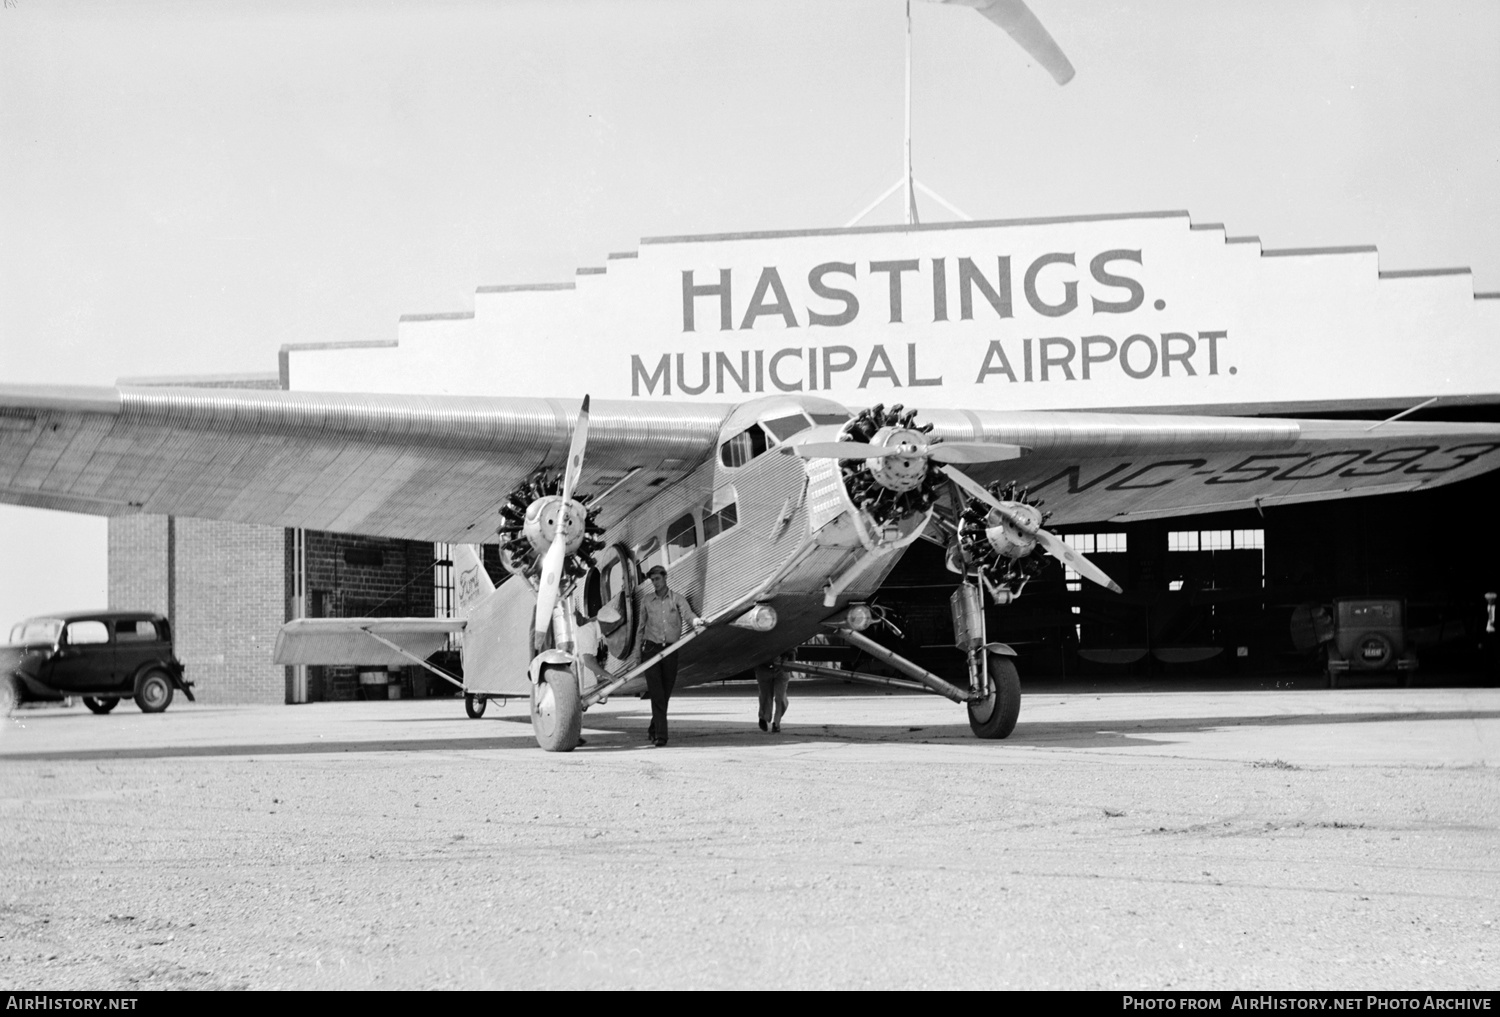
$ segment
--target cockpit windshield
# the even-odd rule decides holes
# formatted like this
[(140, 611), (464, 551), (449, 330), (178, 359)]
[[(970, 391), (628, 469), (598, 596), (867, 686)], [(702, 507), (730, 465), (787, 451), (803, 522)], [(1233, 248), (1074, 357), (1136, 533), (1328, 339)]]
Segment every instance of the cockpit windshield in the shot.
[(763, 424), (779, 442), (784, 442), (792, 436), (812, 426), (807, 417), (800, 413), (764, 420)]
[(826, 425), (840, 425), (846, 423), (850, 418), (849, 414), (841, 412), (827, 413), (813, 412), (810, 414), (815, 425), (823, 426)]

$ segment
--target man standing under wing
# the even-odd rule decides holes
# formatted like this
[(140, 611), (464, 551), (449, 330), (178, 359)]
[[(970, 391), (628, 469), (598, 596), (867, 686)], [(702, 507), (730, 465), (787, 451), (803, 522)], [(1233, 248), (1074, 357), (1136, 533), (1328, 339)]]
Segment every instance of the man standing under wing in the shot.
[[(647, 660), (681, 638), (687, 625), (700, 629), (704, 624), (685, 597), (669, 589), (665, 568), (658, 564), (652, 566), (647, 574), (654, 588), (640, 591), (638, 609), (638, 638), (642, 660)], [(668, 740), (667, 707), (675, 682), (678, 665), (677, 657), (674, 653), (649, 668), (645, 674), (648, 692), (652, 706), (652, 721), (646, 737), (657, 747), (664, 747)]]

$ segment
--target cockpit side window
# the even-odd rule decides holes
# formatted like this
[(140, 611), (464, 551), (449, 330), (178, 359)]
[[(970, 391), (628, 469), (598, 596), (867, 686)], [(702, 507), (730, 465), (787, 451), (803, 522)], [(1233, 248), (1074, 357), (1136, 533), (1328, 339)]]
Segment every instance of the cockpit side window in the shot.
[(721, 447), (721, 462), (728, 467), (738, 467), (746, 464), (766, 451), (770, 444), (764, 430), (757, 424), (750, 427), (726, 441)]

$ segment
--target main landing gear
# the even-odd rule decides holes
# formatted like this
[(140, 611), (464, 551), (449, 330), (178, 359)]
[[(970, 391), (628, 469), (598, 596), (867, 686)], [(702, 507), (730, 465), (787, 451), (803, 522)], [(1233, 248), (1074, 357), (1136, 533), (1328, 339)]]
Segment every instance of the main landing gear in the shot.
[(542, 663), (540, 672), (531, 689), (531, 717), (535, 736), (539, 746), (546, 751), (563, 752), (571, 751), (578, 745), (581, 735), (582, 706), (580, 692), (579, 676), (573, 664)]

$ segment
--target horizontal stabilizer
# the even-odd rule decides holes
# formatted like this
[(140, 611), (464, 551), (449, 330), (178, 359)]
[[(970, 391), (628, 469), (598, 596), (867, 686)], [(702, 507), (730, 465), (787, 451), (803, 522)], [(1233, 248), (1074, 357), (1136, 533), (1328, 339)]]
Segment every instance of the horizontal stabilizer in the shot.
[(447, 646), (450, 634), (463, 631), (467, 623), (462, 618), (304, 618), (287, 622), (278, 633), (273, 662), (284, 665), (405, 666), (415, 662), (381, 640), (394, 644), (421, 661)]

